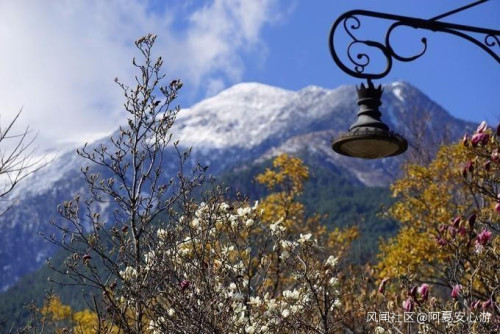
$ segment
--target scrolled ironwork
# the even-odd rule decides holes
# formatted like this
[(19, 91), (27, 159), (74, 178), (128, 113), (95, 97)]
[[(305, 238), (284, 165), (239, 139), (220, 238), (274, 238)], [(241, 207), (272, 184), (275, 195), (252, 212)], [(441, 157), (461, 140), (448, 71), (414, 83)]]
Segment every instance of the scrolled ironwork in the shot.
[[(354, 30), (356, 30), (360, 28), (361, 27), (361, 23), (359, 19), (357, 17), (353, 16), (347, 16), (343, 21), (344, 30), (346, 31), (353, 40), (357, 40), (353, 33), (352, 33), (350, 29)], [(352, 20), (356, 23), (352, 24), (351, 25), (349, 29), (348, 21), (351, 20)]]
[[(485, 36), (484, 43), (485, 44), (490, 48), (495, 46), (496, 45), (500, 46), (500, 41), (499, 37), (490, 34), (490, 35)], [(489, 41), (491, 39), (494, 41)]]
[[(364, 53), (359, 53), (353, 58), (352, 46), (353, 47), (359, 44), (367, 44), (362, 41), (358, 40), (355, 35), (351, 30), (358, 30), (361, 26), (361, 21), (356, 17), (352, 16), (350, 17), (346, 17), (343, 21), (343, 27), (347, 34), (351, 37), (352, 41), (347, 48), (347, 55), (351, 63), (355, 65), (354, 70), (358, 73), (362, 73), (367, 66), (369, 66), (371, 60), (368, 54)], [(349, 25), (349, 21), (353, 21), (355, 22)]]
[(390, 40), (391, 35), (394, 30), (399, 27), (412, 27), (402, 22), (396, 22), (391, 25), (387, 31), (385, 40), (385, 44), (387, 47), (391, 56), (396, 59), (403, 62), (409, 62), (417, 59), (423, 55), (424, 55), (427, 50), (427, 38), (423, 37), (422, 39), (421, 37), (421, 43), (423, 44), (423, 48), (420, 52), (413, 56), (407, 57), (402, 56), (397, 53), (392, 46)]
[[(361, 10), (355, 10), (344, 13), (333, 23), (329, 36), (329, 46), (332, 57), (338, 67), (351, 76), (364, 79), (379, 79), (384, 77), (390, 72), (394, 59), (403, 62), (411, 62), (423, 56), (427, 50), (427, 38), (423, 36), (420, 40), (423, 46), (420, 52), (411, 56), (402, 56), (395, 51), (390, 40), (393, 31), (402, 26), (429, 31), (447, 33), (463, 38), (481, 48), (500, 64), (500, 53), (493, 50), (496, 46), (500, 49), (500, 31), (489, 29), (444, 22), (437, 20), (486, 1), (482, 0), (427, 20), (397, 15)], [(385, 32), (385, 39), (381, 42), (360, 39), (357, 33), (362, 29), (362, 23), (359, 17), (368, 17), (394, 21)], [(344, 63), (339, 56), (335, 47), (335, 34), (341, 22), (345, 31), (351, 40), (347, 47), (347, 58), (351, 64)], [(380, 52), (385, 59), (385, 68), (376, 72), (369, 72), (372, 59), (368, 52), (354, 52), (354, 46), (363, 45), (374, 51)], [(485, 35), (482, 41), (471, 34)]]

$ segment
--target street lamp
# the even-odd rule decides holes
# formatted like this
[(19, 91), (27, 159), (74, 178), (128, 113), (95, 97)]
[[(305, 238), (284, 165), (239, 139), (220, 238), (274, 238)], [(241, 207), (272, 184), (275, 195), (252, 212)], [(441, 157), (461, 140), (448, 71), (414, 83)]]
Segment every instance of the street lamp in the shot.
[[(420, 57), (427, 51), (427, 38), (420, 39), (423, 47), (419, 53), (409, 57), (403, 56), (395, 52), (391, 44), (390, 38), (393, 31), (397, 28), (402, 26), (452, 34), (467, 40), (479, 47), (500, 63), (500, 55), (492, 50), (495, 46), (500, 49), (500, 31), (489, 29), (443, 22), (439, 20), (445, 17), (489, 1), (490, 0), (480, 0), (427, 20), (416, 18), (369, 11), (361, 10), (355, 10), (344, 13), (333, 23), (329, 37), (329, 46), (332, 57), (338, 67), (351, 76), (367, 80), (367, 85), (361, 84), (357, 89), (359, 110), (357, 121), (350, 127), (348, 132), (333, 140), (332, 147), (335, 152), (347, 156), (368, 159), (382, 158), (402, 154), (407, 150), (408, 144), (405, 138), (389, 129), (387, 125), (380, 120), (381, 113), (378, 109), (381, 103), (382, 86), (375, 87), (372, 80), (383, 78), (391, 71), (393, 59), (405, 62), (410, 62)], [(360, 40), (355, 35), (355, 31), (361, 27), (361, 20), (357, 18), (362, 16), (393, 21), (386, 32), (384, 43), (371, 40)], [(384, 71), (374, 72), (367, 72), (370, 63), (370, 56), (366, 53), (353, 54), (352, 48), (357, 45), (362, 45), (380, 52), (387, 62)], [(350, 64), (346, 65), (338, 56), (334, 43), (335, 32), (341, 23), (345, 31), (351, 40), (347, 47), (347, 56)], [(470, 33), (483, 35), (483, 42)]]

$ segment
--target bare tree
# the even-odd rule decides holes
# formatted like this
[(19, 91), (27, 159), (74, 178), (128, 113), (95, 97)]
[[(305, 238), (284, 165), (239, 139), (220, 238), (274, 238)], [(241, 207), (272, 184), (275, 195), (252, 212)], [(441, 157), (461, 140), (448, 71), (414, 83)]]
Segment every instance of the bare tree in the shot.
[[(15, 125), (18, 120), (22, 110), (15, 115), (15, 117), (4, 126), (0, 123), (0, 199), (4, 199), (15, 187), (19, 182), (42, 168), (47, 164), (43, 162), (45, 157), (36, 157), (37, 150), (34, 146), (34, 142), (37, 134), (33, 134), (29, 126), (20, 132), (16, 132)], [(8, 204), (7, 208), (3, 208), (2, 214), (12, 206)]]
[[(104, 292), (109, 291), (114, 282), (123, 280), (122, 270), (127, 267), (133, 268), (141, 279), (147, 279), (143, 270), (144, 255), (151, 249), (158, 227), (154, 222), (171, 212), (180, 199), (189, 202), (191, 190), (202, 182), (202, 168), (195, 168), (189, 178), (184, 176), (183, 170), (189, 151), (181, 152), (177, 142), (172, 141), (171, 127), (179, 110), (170, 106), (182, 84), (178, 79), (162, 87), (164, 76), (160, 70), (163, 63), (161, 57), (154, 61), (150, 52), (157, 36), (146, 35), (135, 42), (144, 60), (141, 64), (134, 59), (133, 64), (139, 71), (135, 87), (131, 88), (115, 79), (123, 91), (126, 100), (124, 107), (128, 114), (127, 125), (120, 128), (118, 135), (111, 138), (109, 147), (103, 144), (96, 148), (85, 147), (76, 152), (92, 165), (81, 170), (92, 198), (82, 199), (78, 196), (60, 206), (59, 211), (67, 223), (53, 224), (65, 234), (60, 241), (55, 235), (45, 236), (74, 255), (67, 263), (68, 271), (62, 273), (73, 283), (95, 288)], [(142, 333), (143, 329), (148, 295), (141, 291), (142, 284), (130, 285), (125, 284), (123, 288), (134, 305), (128, 308), (113, 298), (111, 293), (105, 294), (103, 302), (107, 308), (106, 315), (112, 317), (112, 322), (127, 333)], [(173, 177), (164, 175), (164, 165), (168, 156), (166, 151), (170, 148), (177, 153), (179, 168), (179, 173)], [(104, 221), (96, 207), (96, 203), (105, 203), (113, 208), (112, 221)], [(100, 315), (104, 316), (103, 310), (95, 305), (89, 305)], [(99, 258), (99, 267), (95, 262), (92, 258)]]
[(437, 120), (433, 119), (436, 111), (434, 106), (429, 105), (421, 106), (411, 107), (412, 111), (408, 113), (410, 116), (406, 123), (405, 133), (409, 143), (410, 148), (406, 156), (406, 163), (424, 165), (428, 165), (435, 157), (436, 153), (441, 145), (447, 144), (451, 142), (452, 132), (449, 124), (440, 124)]

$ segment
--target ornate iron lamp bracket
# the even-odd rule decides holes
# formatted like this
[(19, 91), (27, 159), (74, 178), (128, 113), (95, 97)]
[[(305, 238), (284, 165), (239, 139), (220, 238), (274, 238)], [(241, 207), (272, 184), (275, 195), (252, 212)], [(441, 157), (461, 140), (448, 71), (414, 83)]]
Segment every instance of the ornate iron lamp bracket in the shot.
[[(422, 56), (427, 51), (427, 38), (421, 38), (422, 50), (418, 53), (410, 57), (403, 56), (394, 51), (390, 41), (392, 32), (397, 28), (403, 26), (420, 29), (451, 34), (465, 39), (479, 47), (500, 63), (500, 53), (492, 50), (496, 47), (500, 50), (500, 30), (495, 30), (438, 21), (442, 18), (482, 3), (488, 0), (480, 0), (468, 5), (443, 14), (427, 20), (416, 18), (362, 10), (354, 10), (344, 13), (334, 22), (330, 31), (329, 40), (329, 44), (330, 52), (336, 64), (345, 72), (354, 77), (370, 80), (383, 78), (390, 72), (393, 63), (393, 59), (404, 62), (410, 62)], [(381, 42), (369, 40), (363, 40), (356, 37), (355, 33), (361, 26), (361, 22), (359, 18), (361, 16), (394, 21), (388, 28), (385, 34), (385, 40)], [(357, 45), (363, 45), (369, 48), (378, 50), (386, 59), (386, 65), (384, 71), (372, 72), (367, 71), (370, 64), (370, 56), (366, 53), (355, 53), (352, 48)], [(345, 31), (352, 40), (347, 47), (347, 57), (351, 64), (347, 65), (339, 58), (334, 45), (335, 32), (339, 26), (343, 27)], [(478, 34), (484, 36), (482, 41), (470, 34)]]

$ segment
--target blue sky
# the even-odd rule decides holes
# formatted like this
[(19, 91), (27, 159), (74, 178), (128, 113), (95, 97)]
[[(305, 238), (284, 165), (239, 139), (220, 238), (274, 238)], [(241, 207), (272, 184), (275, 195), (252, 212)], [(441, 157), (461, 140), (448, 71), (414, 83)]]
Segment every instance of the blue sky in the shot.
[[(429, 18), (471, 2), (462, 0), (378, 0), (140, 0), (79, 0), (51, 1), (20, 0), (0, 2), (0, 86), (3, 96), (0, 100), (1, 121), (5, 122), (23, 107), (23, 113), (18, 126), (29, 126), (38, 132), (38, 144), (43, 149), (65, 149), (96, 139), (113, 131), (124, 118), (121, 108), (123, 97), (113, 80), (116, 76), (129, 83), (132, 77), (131, 58), (137, 54), (132, 42), (143, 34), (150, 32), (158, 35), (156, 53), (164, 58), (168, 78), (181, 78), (185, 83), (179, 102), (185, 108), (236, 83), (254, 81), (297, 91), (311, 84), (333, 89), (344, 84), (358, 84), (360, 80), (350, 77), (337, 68), (329, 54), (327, 38), (331, 24), (340, 14), (352, 9), (363, 9), (424, 18)], [(428, 53), (412, 63), (395, 63), (392, 72), (379, 83), (403, 80), (413, 84), (457, 117), (478, 122), (484, 119), (496, 124), (500, 117), (498, 103), (500, 70), (496, 61), (474, 45), (456, 37), (437, 33), (405, 31), (395, 35), (394, 45), (406, 51), (418, 50), (420, 37), (428, 37)], [(492, 0), (484, 4), (444, 20), (451, 22), (500, 29), (500, 1)], [(377, 37), (386, 22), (366, 22), (366, 31), (360, 30), (360, 37)]]

